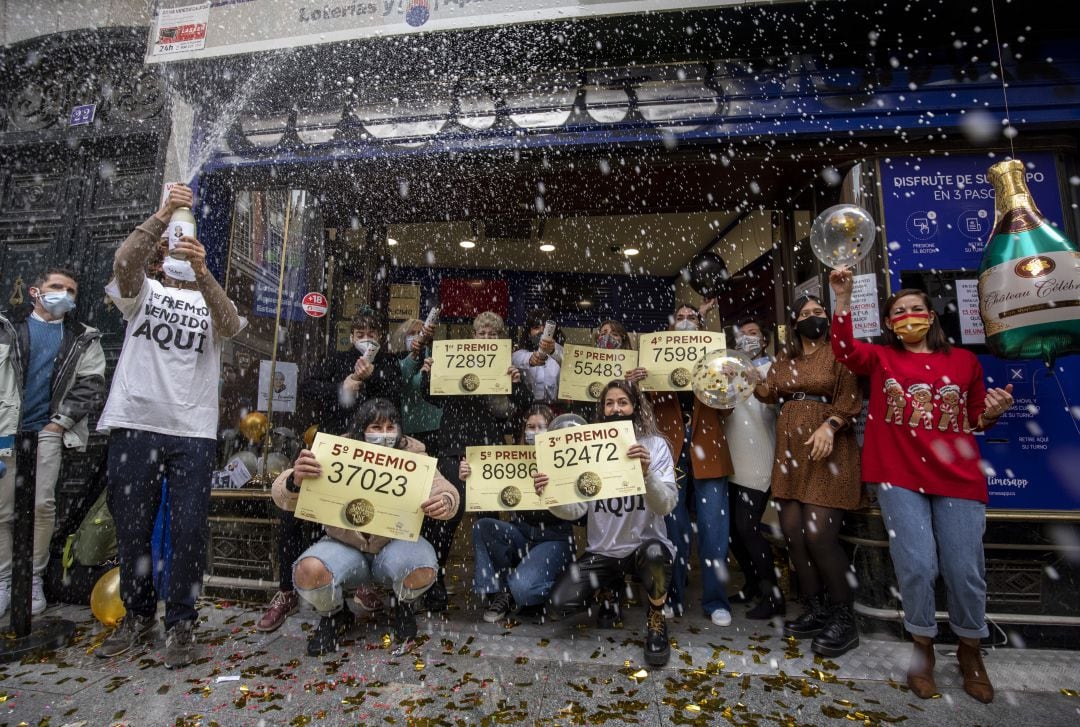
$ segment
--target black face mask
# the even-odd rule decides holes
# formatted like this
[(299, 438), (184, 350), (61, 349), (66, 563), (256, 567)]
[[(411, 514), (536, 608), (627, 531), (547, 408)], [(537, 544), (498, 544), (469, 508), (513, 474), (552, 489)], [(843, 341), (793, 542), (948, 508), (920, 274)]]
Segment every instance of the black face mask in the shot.
[(799, 334), (804, 337), (813, 340), (819, 339), (827, 332), (829, 325), (829, 321), (826, 317), (820, 316), (811, 316), (801, 320), (796, 323), (796, 329)]
[(603, 415), (603, 422), (629, 421), (633, 421), (633, 413), (630, 414), (619, 414)]

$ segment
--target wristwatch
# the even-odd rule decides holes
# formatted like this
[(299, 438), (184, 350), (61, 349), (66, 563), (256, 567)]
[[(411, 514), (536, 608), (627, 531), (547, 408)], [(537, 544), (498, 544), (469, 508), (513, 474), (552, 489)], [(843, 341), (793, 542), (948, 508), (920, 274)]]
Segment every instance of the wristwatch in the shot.
[(831, 417), (826, 419), (826, 421), (833, 431), (837, 432), (843, 427), (842, 423)]

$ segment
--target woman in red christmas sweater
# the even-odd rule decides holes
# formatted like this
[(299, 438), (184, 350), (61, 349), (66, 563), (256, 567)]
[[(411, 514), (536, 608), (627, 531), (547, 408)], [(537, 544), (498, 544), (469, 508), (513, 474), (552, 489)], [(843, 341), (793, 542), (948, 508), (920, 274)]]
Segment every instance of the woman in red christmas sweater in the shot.
[(961, 639), (957, 652), (965, 692), (985, 704), (993, 700), (993, 690), (981, 659), (980, 640), (989, 635), (985, 619), (986, 586), (982, 539), (988, 495), (986, 479), (979, 465), (979, 449), (972, 432), (988, 430), (1013, 404), (1012, 387), (985, 389), (981, 364), (971, 352), (950, 346), (925, 291), (902, 289), (887, 300), (885, 310), (886, 345), (867, 344), (854, 340), (850, 311), (853, 275), (848, 267), (830, 273), (830, 284), (837, 297), (831, 341), (836, 358), (856, 374), (870, 376), (869, 412), (863, 448), (862, 476), (865, 482), (878, 483), (878, 499), (890, 538), (890, 552), (901, 593), (906, 628), (915, 643), (906, 683), (921, 699), (935, 695), (933, 638), (937, 631), (934, 589), (939, 570), (946, 582), (951, 630)]

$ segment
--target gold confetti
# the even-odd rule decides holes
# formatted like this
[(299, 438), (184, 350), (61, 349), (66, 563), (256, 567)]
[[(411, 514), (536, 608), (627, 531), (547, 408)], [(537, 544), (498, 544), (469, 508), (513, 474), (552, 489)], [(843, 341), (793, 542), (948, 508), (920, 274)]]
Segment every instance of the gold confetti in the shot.
[(418, 672), (425, 670), (425, 664), (422, 660), (417, 660), (414, 664), (414, 670)]
[(1080, 691), (1072, 689), (1062, 688), (1060, 691), (1062, 695), (1069, 697), (1076, 697), (1080, 696)]
[(641, 669), (631, 675), (631, 679), (637, 682), (639, 682), (647, 678), (648, 678), (649, 674), (647, 670)]

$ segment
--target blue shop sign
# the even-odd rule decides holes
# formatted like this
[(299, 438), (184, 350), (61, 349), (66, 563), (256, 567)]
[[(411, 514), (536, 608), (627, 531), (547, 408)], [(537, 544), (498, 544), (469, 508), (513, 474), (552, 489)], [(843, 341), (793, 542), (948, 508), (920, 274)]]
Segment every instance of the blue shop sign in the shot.
[[(1051, 375), (1042, 362), (1002, 360), (988, 354), (984, 347), (974, 346), (989, 386), (1013, 385), (1017, 404), (989, 433), (977, 436), (988, 477), (991, 507), (1017, 509), (1080, 510), (1080, 490), (1075, 473), (1080, 466), (1080, 425), (1073, 413), (1080, 405), (1080, 357), (1067, 357), (1056, 361)], [(882, 160), (880, 166), (890, 283), (893, 291), (901, 287), (901, 277), (947, 275), (952, 280), (974, 280), (994, 222), (994, 194), (986, 172), (998, 160), (984, 155), (941, 157), (907, 157)], [(1028, 166), (1028, 185), (1043, 216), (1058, 226), (1064, 218), (1054, 154), (1024, 152), (1019, 156)]]

